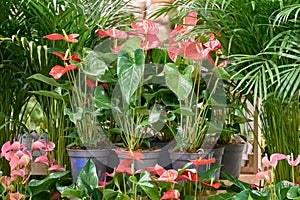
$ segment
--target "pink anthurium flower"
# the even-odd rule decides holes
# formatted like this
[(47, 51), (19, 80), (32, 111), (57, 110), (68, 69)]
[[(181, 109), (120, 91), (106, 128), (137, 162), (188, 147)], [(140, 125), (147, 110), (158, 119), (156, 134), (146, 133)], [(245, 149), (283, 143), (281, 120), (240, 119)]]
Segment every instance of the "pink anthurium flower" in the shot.
[(12, 200), (21, 200), (24, 196), (24, 195), (17, 192), (15, 193), (10, 193), (9, 195), (9, 199)]
[(277, 153), (272, 154), (270, 157), (270, 161), (268, 158), (267, 154), (262, 158), (262, 162), (265, 167), (271, 167), (276, 168), (277, 164), (278, 164), (278, 160), (287, 159), (287, 156), (283, 154)]
[(220, 67), (225, 68), (227, 66), (228, 62), (228, 60), (224, 60), (224, 61), (218, 64), (217, 67)]
[(215, 39), (210, 39), (209, 41), (203, 44), (203, 46), (207, 48), (212, 51), (214, 51), (218, 50), (222, 48), (222, 45), (219, 40)]
[(36, 163), (41, 163), (47, 165), (51, 164), (50, 163), (50, 161), (47, 155), (48, 154), (37, 157), (34, 161)]
[(61, 171), (65, 171), (65, 167), (62, 166), (62, 165), (54, 164), (56, 165), (52, 165), (52, 166), (48, 168), (48, 171), (54, 171), (58, 172)]
[(39, 141), (36, 141), (32, 143), (32, 147), (31, 148), (32, 152), (38, 150), (49, 151), (53, 151), (55, 147), (55, 144), (52, 142), (50, 142), (46, 143), (46, 142), (42, 140), (37, 140)]
[(15, 181), (18, 177), (22, 177), (22, 179), (25, 175), (25, 169), (23, 168), (21, 169), (17, 169), (12, 171), (11, 174), (13, 180)]
[(120, 30), (115, 28), (105, 31), (103, 30), (98, 30), (98, 35), (99, 37), (103, 37), (107, 36), (113, 38), (126, 38), (129, 36), (126, 33), (126, 32)]
[(152, 180), (156, 182), (161, 182), (176, 183), (176, 180), (178, 176), (178, 172), (176, 170), (170, 169), (171, 170), (167, 170), (162, 173), (159, 178), (155, 179), (153, 178)]
[(186, 170), (176, 179), (177, 181), (184, 180), (195, 182), (199, 182), (200, 181), (200, 177), (194, 172), (188, 169)]
[(122, 44), (116, 47), (117, 48), (112, 49), (112, 53), (114, 54), (118, 54), (124, 46), (126, 44)]
[(153, 167), (148, 167), (143, 169), (155, 175), (161, 176), (166, 170), (167, 169), (165, 169), (161, 166), (157, 164)]
[(272, 171), (270, 170), (265, 170), (267, 171), (258, 172), (255, 177), (256, 180), (265, 180), (269, 183), (271, 183), (272, 179)]
[(141, 20), (141, 21), (134, 23), (131, 24), (132, 28), (139, 33), (144, 34), (155, 34), (159, 33), (159, 30), (157, 26), (153, 21), (149, 20)]
[(43, 37), (50, 40), (64, 40), (68, 42), (75, 43), (79, 42), (78, 41), (76, 38), (80, 35), (78, 34), (71, 34), (64, 36), (60, 34), (54, 33), (55, 34), (50, 34)]
[(125, 173), (131, 175), (135, 174), (134, 173), (133, 168), (132, 170), (131, 165), (133, 161), (132, 159), (125, 159), (121, 161), (118, 166), (116, 170), (117, 173)]
[(166, 200), (171, 199), (180, 200), (180, 192), (178, 190), (174, 189), (172, 190), (167, 191), (163, 196), (162, 196), (160, 200)]
[(59, 65), (55, 65), (51, 70), (49, 73), (52, 77), (53, 75), (53, 78), (58, 79), (62, 77), (63, 75), (69, 71), (76, 69), (77, 69), (77, 66), (73, 65), (74, 64), (70, 64), (65, 67), (63, 67)]
[(191, 13), (190, 11), (184, 20), (184, 24), (191, 25), (195, 26), (196, 25), (198, 20), (198, 16), (197, 12), (193, 11)]
[(153, 49), (160, 46), (161, 43), (160, 42), (159, 37), (158, 39), (157, 35), (153, 34), (148, 34), (145, 36), (145, 40), (141, 43), (141, 47), (145, 50), (148, 50)]
[(201, 60), (205, 58), (209, 55), (210, 50), (208, 48), (204, 48), (202, 42), (200, 41), (196, 42), (190, 42), (186, 47), (184, 51), (184, 57), (188, 59), (195, 60)]
[(294, 161), (293, 153), (290, 153), (292, 154), (287, 156), (287, 160), (290, 166), (297, 166), (300, 162), (300, 156), (299, 154), (295, 160)]
[(2, 185), (6, 188), (6, 191), (10, 191), (11, 187), (10, 189), (11, 178), (7, 176), (3, 176), (1, 177), (1, 181)]

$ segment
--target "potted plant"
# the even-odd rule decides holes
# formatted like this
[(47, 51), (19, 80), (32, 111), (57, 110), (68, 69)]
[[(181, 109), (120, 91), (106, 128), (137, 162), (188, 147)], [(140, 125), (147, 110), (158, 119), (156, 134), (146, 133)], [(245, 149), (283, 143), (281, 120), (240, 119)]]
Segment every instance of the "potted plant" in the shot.
[[(232, 88), (228, 82), (225, 87), (226, 88), (227, 104), (227, 108), (225, 108), (225, 122), (220, 136), (218, 140), (218, 144), (225, 147), (221, 165), (222, 163), (221, 172), (225, 172), (231, 174), (232, 176), (239, 177), (240, 173), (241, 166), (243, 153), (245, 146), (246, 141), (242, 137), (238, 136), (241, 135), (243, 131), (242, 126), (246, 123), (250, 121), (249, 119), (245, 117), (244, 112), (248, 109), (244, 109), (246, 105), (246, 98), (243, 102), (242, 95), (236, 93), (232, 91)], [(221, 175), (222, 179), (225, 176)]]
[(64, 31), (63, 35), (59, 34), (50, 34), (45, 36), (46, 39), (53, 40), (61, 40), (67, 42), (67, 50), (57, 50), (52, 53), (58, 56), (63, 60), (64, 66), (56, 65), (53, 67), (49, 73), (54, 79), (60, 79), (65, 73), (68, 77), (69, 85), (64, 87), (70, 87), (72, 92), (68, 97), (71, 104), (69, 108), (65, 108), (64, 112), (75, 125), (75, 130), (70, 137), (75, 137), (75, 141), (69, 145), (67, 150), (70, 158), (73, 179), (76, 180), (79, 173), (89, 158), (93, 158), (95, 163), (97, 164), (97, 171), (100, 178), (106, 170), (107, 158), (109, 154), (108, 148), (109, 144), (106, 140), (101, 129), (100, 124), (97, 117), (108, 107), (102, 107), (101, 110), (96, 107), (96, 100), (107, 86), (105, 83), (98, 83), (98, 77), (101, 77), (104, 73), (106, 66), (104, 62), (99, 59), (97, 63), (93, 63), (92, 54), (88, 49), (83, 51), (82, 55), (73, 52), (73, 44), (78, 42), (78, 34), (71, 34), (67, 35)]
[[(227, 61), (220, 62), (220, 50), (222, 46), (215, 34), (206, 35), (195, 37), (188, 37), (189, 31), (196, 25), (198, 20), (196, 12), (190, 12), (184, 20), (184, 25), (178, 25), (172, 32), (172, 48), (169, 48), (169, 54), (175, 63), (169, 63), (164, 66), (164, 71), (167, 85), (170, 89), (178, 98), (178, 106), (172, 111), (177, 117), (177, 123), (175, 128), (173, 128), (176, 141), (175, 147), (170, 152), (171, 159), (173, 159), (173, 167), (180, 168), (189, 160), (194, 159), (200, 155), (204, 158), (210, 158), (213, 156), (211, 152), (218, 138), (221, 129), (219, 123), (214, 117), (216, 109), (220, 104), (225, 104), (224, 100), (222, 79), (227, 75), (223, 68), (227, 65)], [(187, 36), (181, 37), (182, 32)]]

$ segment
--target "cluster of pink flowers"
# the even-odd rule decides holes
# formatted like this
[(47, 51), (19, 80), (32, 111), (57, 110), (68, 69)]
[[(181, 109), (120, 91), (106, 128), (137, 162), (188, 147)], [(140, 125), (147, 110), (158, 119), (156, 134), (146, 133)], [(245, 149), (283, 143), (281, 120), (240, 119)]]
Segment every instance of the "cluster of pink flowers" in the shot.
[[(168, 55), (174, 63), (180, 55), (184, 58), (194, 60), (200, 60), (207, 59), (215, 66), (226, 67), (228, 61), (226, 60), (221, 63), (217, 63), (213, 62), (211, 52), (219, 50), (223, 47), (220, 42), (216, 37), (216, 35), (212, 33), (208, 35), (209, 41), (203, 43), (200, 39), (196, 40), (193, 36), (183, 40), (181, 36), (188, 34), (194, 27), (198, 21), (196, 12), (189, 12), (184, 21), (183, 25), (178, 25), (170, 34), (170, 39), (169, 44), (167, 44)], [(134, 32), (131, 31), (127, 32), (114, 28), (106, 31), (102, 30), (98, 30), (98, 37), (108, 37), (116, 39), (125, 39), (131, 36), (139, 36), (143, 39), (140, 47), (145, 50), (153, 49), (161, 46), (162, 43), (159, 39), (157, 35), (159, 30), (155, 23), (150, 20), (143, 20), (136, 23), (132, 23), (131, 26), (133, 28)], [(113, 49), (112, 53), (118, 53), (122, 48), (125, 44), (121, 44)]]
[(273, 183), (273, 168), (274, 170), (277, 166), (279, 160), (287, 160), (290, 166), (294, 167), (300, 164), (300, 156), (299, 154), (295, 160), (292, 152), (291, 155), (286, 155), (279, 153), (275, 153), (270, 156), (270, 160), (266, 154), (262, 159), (262, 163), (265, 170), (261, 171), (256, 174), (256, 180), (266, 180), (267, 183)]
[[(32, 143), (31, 152), (26, 150), (26, 145), (16, 141), (11, 144), (8, 140), (2, 147), (0, 156), (5, 158), (9, 163), (11, 171), (10, 176), (2, 176), (1, 179), (2, 184), (6, 187), (6, 191), (10, 194), (10, 199), (15, 200), (23, 198), (23, 194), (19, 193), (18, 191), (14, 191), (16, 187), (14, 185), (22, 184), (23, 185), (27, 184), (30, 177), (31, 164), (32, 162), (37, 163), (41, 163), (47, 165), (49, 171), (62, 171), (66, 169), (63, 166), (56, 164), (55, 160), (50, 157), (49, 152), (53, 151), (55, 146), (53, 142), (46, 142), (42, 140), (37, 141)], [(45, 152), (45, 155), (39, 156), (33, 160), (32, 153), (37, 150), (41, 150)]]

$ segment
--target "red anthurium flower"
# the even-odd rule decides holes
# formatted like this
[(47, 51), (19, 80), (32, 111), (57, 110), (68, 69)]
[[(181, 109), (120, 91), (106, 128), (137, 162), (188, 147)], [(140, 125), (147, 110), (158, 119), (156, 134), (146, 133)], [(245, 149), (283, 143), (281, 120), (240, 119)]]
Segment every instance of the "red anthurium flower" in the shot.
[(300, 155), (298, 155), (298, 156), (294, 161), (293, 153), (290, 153), (292, 154), (287, 156), (287, 160), (290, 166), (297, 166), (300, 162)]
[(99, 86), (101, 86), (105, 89), (108, 89), (108, 87), (107, 83), (100, 83)]
[(135, 174), (134, 173), (133, 169), (131, 167), (131, 163), (134, 161), (130, 159), (125, 159), (121, 161), (118, 166), (116, 170), (117, 173), (125, 173), (131, 175)]
[(174, 189), (172, 190), (170, 190), (165, 193), (160, 200), (166, 200), (171, 199), (180, 200), (180, 192), (178, 190)]
[(12, 200), (21, 200), (22, 199), (24, 195), (17, 192), (15, 193), (10, 193), (9, 195), (9, 199)]
[(75, 43), (79, 42), (78, 41), (76, 38), (80, 35), (78, 34), (70, 34), (66, 36), (64, 36), (60, 34), (54, 33), (55, 34), (50, 34), (43, 37), (50, 40), (64, 40), (68, 42)]
[(67, 61), (70, 60), (69, 57), (66, 57), (65, 54), (57, 52), (53, 52), (52, 54), (56, 55), (62, 59), (63, 61)]
[(65, 167), (62, 166), (62, 165), (54, 164), (56, 165), (52, 165), (52, 166), (48, 168), (48, 171), (54, 171), (58, 172), (61, 171), (65, 171)]
[(153, 181), (158, 182), (163, 182), (176, 183), (176, 181), (174, 180), (176, 180), (178, 176), (178, 172), (175, 170), (172, 169), (165, 171), (161, 174), (159, 178), (155, 179), (152, 179)]
[(145, 36), (145, 40), (141, 43), (141, 47), (145, 50), (148, 50), (153, 49), (160, 46), (161, 43), (160, 42), (159, 37), (158, 39), (157, 35), (153, 34), (148, 34)]
[(275, 153), (270, 156), (270, 161), (268, 158), (267, 154), (262, 158), (262, 162), (265, 167), (271, 167), (276, 168), (277, 164), (278, 164), (278, 160), (287, 159), (288, 157), (286, 155), (278, 153)]
[(63, 75), (69, 71), (76, 69), (77, 69), (77, 66), (71, 64), (66, 67), (63, 67), (59, 65), (54, 66), (51, 70), (49, 74), (52, 76), (54, 77), (52, 78), (58, 79), (62, 77)]
[(80, 63), (81, 61), (81, 59), (80, 59), (78, 54), (74, 54), (71, 56), (71, 60), (72, 60), (76, 61)]
[(258, 172), (255, 177), (256, 180), (265, 180), (269, 183), (271, 183), (272, 179), (272, 171), (270, 170), (265, 170), (267, 171)]
[(204, 186), (211, 187), (212, 187), (216, 189), (217, 189), (221, 186), (221, 182), (217, 181), (218, 182), (207, 183), (203, 181), (203, 182), (200, 183)]
[(139, 33), (144, 34), (155, 34), (159, 33), (159, 30), (157, 26), (153, 21), (149, 20), (142, 20), (136, 23), (132, 23), (131, 25), (133, 29)]
[(116, 150), (114, 150), (116, 154), (122, 155), (127, 157), (132, 160), (137, 160), (142, 161), (140, 160), (144, 159), (144, 157), (143, 153), (137, 151), (133, 152), (132, 151), (130, 152), (125, 152), (119, 151), (115, 149)]
[(143, 169), (155, 175), (157, 175), (161, 176), (166, 170), (161, 166), (157, 164), (153, 167), (147, 167)]
[(95, 81), (91, 79), (86, 79), (86, 82), (87, 86), (92, 87), (96, 87), (97, 86)]
[(127, 34), (125, 32), (115, 28), (105, 31), (103, 30), (98, 30), (98, 36), (100, 37), (107, 36), (113, 38), (127, 38)]
[(216, 161), (216, 159), (214, 158), (209, 159), (205, 159), (200, 157), (199, 159), (193, 160), (188, 160), (191, 162), (195, 165), (196, 165), (196, 166), (209, 164), (217, 162)]
[(194, 172), (188, 169), (186, 170), (176, 179), (177, 181), (184, 180), (196, 182), (199, 182), (200, 181), (200, 177)]

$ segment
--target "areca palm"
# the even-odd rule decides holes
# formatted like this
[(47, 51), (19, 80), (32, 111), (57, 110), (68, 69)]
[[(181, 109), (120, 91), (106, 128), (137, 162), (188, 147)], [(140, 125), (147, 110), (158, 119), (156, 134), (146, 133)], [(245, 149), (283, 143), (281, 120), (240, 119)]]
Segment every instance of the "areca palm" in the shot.
[[(61, 164), (66, 163), (65, 158), (61, 156), (65, 149), (65, 143), (63, 139), (65, 135), (65, 120), (63, 111), (63, 105), (61, 100), (52, 95), (38, 95), (27, 92), (32, 90), (54, 91), (54, 87), (44, 83), (27, 78), (34, 74), (40, 73), (47, 76), (51, 68), (60, 62), (56, 57), (49, 54), (48, 45), (54, 46), (51, 42), (44, 40), (43, 36), (52, 33), (61, 33), (63, 29), (68, 33), (77, 33), (81, 35), (80, 40), (75, 51), (81, 51), (83, 47), (93, 48), (98, 41), (96, 31), (97, 29), (105, 27), (113, 27), (122, 23), (126, 24), (131, 20), (131, 16), (123, 11), (127, 3), (122, 0), (67, 0), (55, 0), (51, 1), (47, 0), (4, 0), (0, 2), (0, 50), (0, 73), (7, 79), (1, 78), (2, 88), (5, 92), (1, 90), (0, 98), (9, 100), (2, 101), (0, 111), (2, 124), (8, 121), (22, 121), (20, 113), (21, 109), (28, 101), (32, 95), (35, 95), (43, 110), (47, 121), (47, 127), (49, 135), (49, 139), (59, 144), (57, 155)], [(1, 130), (1, 143), (11, 139), (15, 138), (19, 130), (14, 130), (7, 126)], [(55, 46), (63, 49), (63, 44), (58, 42)], [(58, 143), (58, 139), (63, 140)], [(15, 135), (10, 134), (13, 131)], [(18, 101), (11, 101), (14, 99)]]

